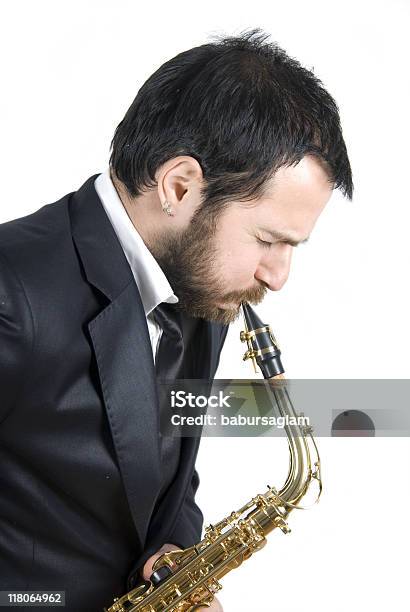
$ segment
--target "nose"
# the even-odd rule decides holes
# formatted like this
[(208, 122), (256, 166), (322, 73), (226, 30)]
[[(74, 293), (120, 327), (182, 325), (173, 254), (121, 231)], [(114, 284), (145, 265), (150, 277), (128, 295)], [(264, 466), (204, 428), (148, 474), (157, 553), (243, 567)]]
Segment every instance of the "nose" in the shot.
[(266, 253), (260, 260), (254, 276), (258, 280), (264, 283), (271, 291), (277, 291), (281, 289), (286, 282), (289, 276), (291, 260), (293, 249), (291, 245), (285, 243), (275, 244), (274, 249), (270, 252)]

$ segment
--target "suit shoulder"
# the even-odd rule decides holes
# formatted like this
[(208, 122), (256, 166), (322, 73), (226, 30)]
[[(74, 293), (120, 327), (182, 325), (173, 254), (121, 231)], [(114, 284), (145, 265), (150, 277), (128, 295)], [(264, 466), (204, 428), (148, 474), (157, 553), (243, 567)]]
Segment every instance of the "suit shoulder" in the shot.
[(73, 193), (64, 196), (59, 200), (53, 203), (47, 204), (31, 214), (0, 224), (0, 244), (3, 249), (13, 248), (13, 245), (17, 245), (28, 242), (33, 243), (56, 236), (60, 232), (67, 228), (69, 222), (68, 209), (68, 203)]
[(36, 264), (47, 263), (52, 266), (52, 260), (58, 259), (58, 254), (62, 252), (65, 246), (71, 245), (71, 237), (69, 212), (69, 203), (72, 193), (66, 195), (56, 202), (44, 206), (35, 212), (20, 218), (0, 224), (0, 252), (10, 263), (17, 273), (22, 273)]

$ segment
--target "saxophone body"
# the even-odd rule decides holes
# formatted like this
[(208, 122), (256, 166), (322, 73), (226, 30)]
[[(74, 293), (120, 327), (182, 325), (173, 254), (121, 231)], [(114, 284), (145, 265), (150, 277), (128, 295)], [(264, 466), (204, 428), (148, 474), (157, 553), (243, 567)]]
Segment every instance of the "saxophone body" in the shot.
[[(284, 533), (290, 532), (286, 518), (292, 510), (301, 508), (300, 502), (314, 481), (317, 486), (317, 502), (322, 490), (319, 455), (310, 427), (295, 425), (285, 425), (289, 449), (289, 467), (286, 480), (280, 490), (268, 486), (267, 491), (254, 497), (247, 503), (216, 524), (206, 527), (204, 538), (194, 546), (184, 550), (165, 553), (154, 564), (152, 577), (115, 601), (105, 612), (191, 612), (201, 607), (209, 606), (214, 596), (222, 587), (219, 581), (225, 575), (238, 567), (266, 544), (266, 536), (277, 527)], [(297, 417), (289, 420), (294, 423), (300, 415), (296, 414), (284, 382), (281, 378), (284, 371), (280, 357), (281, 353), (269, 325), (263, 324), (249, 305), (245, 303), (242, 305), (245, 322), (245, 331), (241, 332), (241, 340), (249, 345), (243, 359), (252, 359), (254, 366), (258, 365), (264, 378), (268, 381), (268, 389), (279, 415), (283, 417)]]

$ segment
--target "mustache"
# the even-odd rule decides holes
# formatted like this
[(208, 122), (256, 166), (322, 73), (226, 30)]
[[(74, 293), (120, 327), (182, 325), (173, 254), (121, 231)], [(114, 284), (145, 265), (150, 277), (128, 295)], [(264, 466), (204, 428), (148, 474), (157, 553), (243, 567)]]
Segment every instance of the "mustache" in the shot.
[(259, 304), (263, 300), (267, 293), (267, 288), (261, 285), (257, 287), (244, 290), (232, 291), (228, 293), (224, 294), (224, 299), (229, 302), (237, 302), (238, 304), (242, 302), (248, 302), (255, 305)]

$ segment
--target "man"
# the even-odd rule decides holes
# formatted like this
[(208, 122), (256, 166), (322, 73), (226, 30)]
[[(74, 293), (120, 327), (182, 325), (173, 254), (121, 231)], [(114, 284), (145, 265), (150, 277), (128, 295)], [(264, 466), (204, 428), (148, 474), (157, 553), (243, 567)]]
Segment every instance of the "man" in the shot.
[[(67, 610), (96, 612), (134, 586), (141, 572), (148, 579), (155, 559), (165, 550), (189, 547), (201, 538), (202, 514), (194, 501), (199, 478), (194, 468), (199, 441), (194, 439), (160, 439), (158, 429), (159, 411), (156, 383), (157, 377), (213, 378), (229, 323), (237, 317), (240, 301), (260, 302), (268, 289), (278, 291), (287, 280), (293, 248), (308, 238), (333, 189), (340, 188), (350, 198), (352, 194), (352, 177), (335, 103), (317, 78), (256, 30), (187, 50), (164, 64), (146, 81), (114, 134), (109, 171), (92, 177), (78, 190), (24, 218), (0, 226), (0, 325), (1, 371), (0, 439), (2, 490), (0, 501), (0, 587), (4, 590), (65, 590)], [(208, 610), (222, 610), (216, 600)]]

